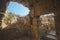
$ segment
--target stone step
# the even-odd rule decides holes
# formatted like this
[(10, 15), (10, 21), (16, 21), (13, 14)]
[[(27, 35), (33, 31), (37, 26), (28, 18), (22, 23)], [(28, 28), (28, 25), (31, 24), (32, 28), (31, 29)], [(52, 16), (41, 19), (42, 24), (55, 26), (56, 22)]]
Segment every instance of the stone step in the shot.
[(56, 37), (51, 35), (47, 35), (46, 38), (56, 40)]
[(56, 32), (54, 31), (50, 31), (46, 36), (46, 40), (57, 40), (56, 36)]
[(56, 36), (56, 32), (54, 31), (50, 31), (48, 34), (55, 36)]

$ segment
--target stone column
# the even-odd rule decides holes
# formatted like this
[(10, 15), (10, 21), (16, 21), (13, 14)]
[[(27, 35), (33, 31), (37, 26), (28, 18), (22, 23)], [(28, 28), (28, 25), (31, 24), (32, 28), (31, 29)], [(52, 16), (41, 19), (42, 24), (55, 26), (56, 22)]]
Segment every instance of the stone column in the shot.
[(40, 39), (40, 35), (38, 25), (38, 19), (35, 15), (35, 10), (34, 6), (32, 6), (29, 17), (30, 17), (30, 18), (31, 30), (33, 40), (39, 40)]
[(60, 40), (60, 3), (59, 5), (60, 1), (60, 0), (55, 0), (55, 5), (54, 9), (55, 7), (54, 13), (55, 11), (55, 18), (54, 16), (55, 22), (55, 26), (56, 30), (57, 40)]
[(56, 30), (57, 40), (60, 40), (60, 11), (58, 14), (58, 11), (55, 15), (55, 26)]
[(38, 30), (37, 18), (33, 18), (32, 21), (32, 25), (31, 29), (34, 40), (40, 40), (39, 29)]

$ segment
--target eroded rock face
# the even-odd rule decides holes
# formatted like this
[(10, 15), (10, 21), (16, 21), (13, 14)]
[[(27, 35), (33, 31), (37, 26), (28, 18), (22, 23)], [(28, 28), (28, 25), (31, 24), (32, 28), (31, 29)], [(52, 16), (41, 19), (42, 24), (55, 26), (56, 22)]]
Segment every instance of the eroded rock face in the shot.
[(12, 13), (5, 13), (3, 18), (2, 21), (2, 26), (1, 24), (2, 28), (2, 29), (8, 26), (9, 25), (10, 25), (17, 22), (17, 16), (16, 16)]
[[(17, 16), (15, 17), (19, 17), (17, 19), (17, 23), (16, 21), (13, 23), (8, 25), (8, 23), (6, 27), (2, 28), (1, 32), (2, 38), (2, 40), (32, 40), (31, 31), (30, 25), (29, 22), (29, 17), (28, 16), (24, 18), (22, 18)], [(11, 20), (14, 21), (16, 19)], [(7, 15), (6, 15), (6, 16), (10, 17)], [(6, 21), (5, 19), (4, 21)], [(8, 19), (7, 21), (9, 21)], [(4, 24), (3, 26), (5, 26)], [(9, 13), (9, 15), (10, 15), (10, 14)], [(6, 17), (6, 19), (7, 19), (7, 18)]]
[[(17, 40), (20, 39), (23, 40), (20, 38), (29, 37), (30, 39), (29, 40), (32, 38), (30, 37), (31, 33), (29, 32), (31, 32), (30, 28), (29, 28), (22, 23), (20, 22), (16, 22), (18, 23), (15, 23), (11, 25), (10, 25), (6, 28), (2, 29), (3, 37), (4, 35), (4, 40), (15, 40), (13, 39)], [(28, 38), (25, 39), (27, 40)]]

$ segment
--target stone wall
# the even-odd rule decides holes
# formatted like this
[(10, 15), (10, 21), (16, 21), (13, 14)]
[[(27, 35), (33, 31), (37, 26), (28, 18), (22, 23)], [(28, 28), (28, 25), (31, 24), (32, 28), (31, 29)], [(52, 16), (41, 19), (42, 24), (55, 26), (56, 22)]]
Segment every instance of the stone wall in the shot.
[(49, 15), (45, 16), (42, 15), (40, 18), (42, 25), (46, 25), (49, 29), (50, 30), (55, 30), (55, 25), (54, 16), (47, 16)]

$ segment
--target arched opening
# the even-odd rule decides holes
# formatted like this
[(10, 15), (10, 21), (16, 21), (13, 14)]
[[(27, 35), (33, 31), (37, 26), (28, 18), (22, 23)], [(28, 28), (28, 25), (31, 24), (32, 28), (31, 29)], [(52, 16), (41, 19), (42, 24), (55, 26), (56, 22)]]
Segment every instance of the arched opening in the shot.
[(27, 16), (28, 15), (30, 11), (29, 8), (25, 7), (24, 5), (20, 4), (17, 2), (10, 2), (8, 6), (6, 11), (9, 13), (9, 12), (13, 12), (12, 13), (17, 15), (21, 17)]
[[(55, 14), (53, 13), (48, 13), (50, 14), (45, 14), (40, 16), (40, 22), (41, 22), (40, 26), (40, 30), (43, 30), (44, 32), (41, 33), (43, 34), (45, 31), (47, 33), (47, 35), (45, 34), (47, 38), (56, 39), (56, 33), (55, 29), (56, 31), (55, 26), (55, 22), (54, 18)], [(53, 37), (53, 35), (54, 35), (54, 36)]]
[(4, 28), (11, 24), (15, 23), (21, 21), (19, 22), (24, 22), (24, 18), (25, 19), (27, 18), (24, 16), (28, 16), (29, 12), (30, 12), (29, 8), (25, 7), (24, 5), (20, 4), (17, 2), (9, 2), (9, 4), (6, 10), (5, 17), (3, 19), (2, 28)]
[(44, 25), (48, 26), (49, 30), (51, 31), (55, 31), (55, 26), (54, 15), (55, 17), (54, 13), (48, 13), (50, 14), (45, 14), (40, 16), (41, 24)]
[[(25, 40), (24, 38), (25, 38), (25, 36), (27, 36), (28, 33), (27, 32), (28, 30), (30, 31), (29, 28), (24, 25), (24, 23), (23, 23), (24, 21), (23, 20), (24, 20), (25, 16), (27, 16), (29, 13), (30, 10), (29, 9), (21, 4), (19, 4), (17, 2), (10, 2), (9, 6), (8, 6), (5, 14), (5, 17), (6, 19), (3, 20), (3, 22), (4, 22), (4, 20), (5, 20), (5, 24), (8, 26), (2, 25), (3, 26), (2, 28), (5, 32), (3, 34), (6, 35), (6, 36), (4, 36), (5, 39), (4, 40), (9, 40), (10, 38), (11, 40)], [(26, 37), (26, 40), (30, 40), (30, 38), (29, 37)], [(16, 19), (16, 16), (20, 19), (17, 19), (17, 23), (15, 19)], [(12, 22), (16, 22), (16, 23), (13, 23), (13, 24), (9, 25), (10, 23), (12, 23)], [(28, 18), (26, 17), (27, 20), (29, 17)], [(13, 3), (12, 5), (11, 3)], [(8, 34), (9, 36), (7, 36)], [(18, 6), (18, 5), (20, 5)], [(9, 7), (11, 7), (9, 8)], [(21, 12), (21, 11), (23, 11)], [(8, 20), (10, 20), (8, 21)], [(11, 22), (11, 21), (13, 21)], [(11, 37), (11, 36), (13, 36)], [(21, 37), (23, 37), (21, 38)], [(16, 5), (17, 5), (17, 6)], [(20, 8), (21, 7), (21, 8)], [(16, 8), (17, 8), (17, 9)], [(27, 11), (28, 11), (28, 12)], [(21, 14), (20, 14), (21, 13)], [(3, 24), (4, 24), (4, 23)], [(7, 24), (8, 24), (8, 25)], [(27, 33), (27, 34), (26, 34)], [(10, 34), (10, 35), (9, 34)], [(27, 39), (28, 38), (28, 39)]]

